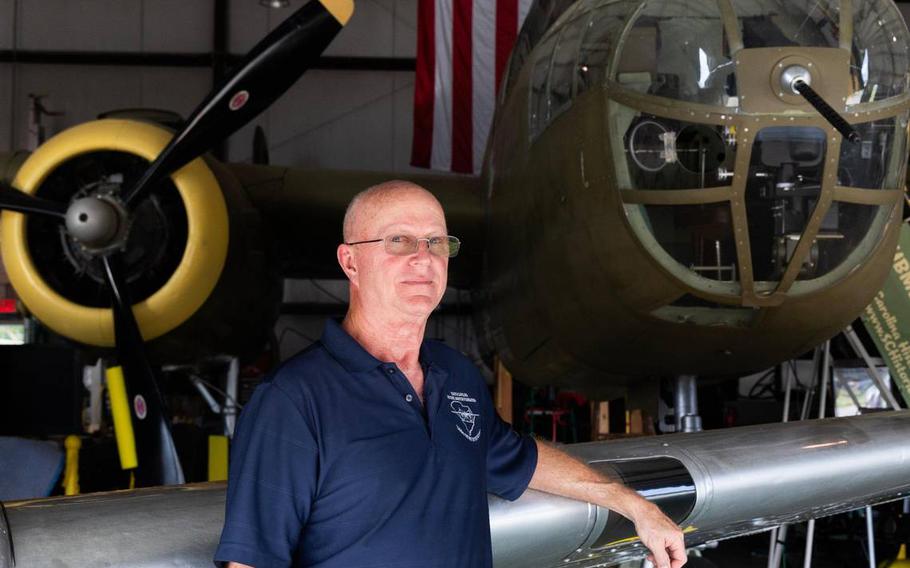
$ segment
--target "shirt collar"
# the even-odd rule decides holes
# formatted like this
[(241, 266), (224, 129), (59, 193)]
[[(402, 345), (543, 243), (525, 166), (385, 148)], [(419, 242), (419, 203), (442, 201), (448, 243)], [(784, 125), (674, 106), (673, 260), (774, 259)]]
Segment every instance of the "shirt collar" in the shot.
[[(322, 343), (327, 349), (342, 365), (348, 372), (362, 372), (369, 371), (386, 364), (373, 356), (342, 328), (340, 324), (329, 317), (326, 321), (321, 339)], [(419, 358), (421, 363), (429, 366), (433, 363), (427, 341), (425, 340), (421, 343)]]

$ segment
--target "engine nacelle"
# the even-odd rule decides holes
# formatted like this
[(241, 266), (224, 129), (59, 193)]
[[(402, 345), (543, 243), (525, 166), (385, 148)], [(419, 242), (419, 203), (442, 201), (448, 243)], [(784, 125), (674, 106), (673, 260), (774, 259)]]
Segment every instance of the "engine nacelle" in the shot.
[[(273, 266), (257, 212), (230, 171), (213, 159), (199, 158), (184, 166), (152, 191), (150, 197), (137, 206), (132, 216), (124, 256), (135, 316), (155, 358), (170, 361), (192, 359), (205, 352), (250, 355), (260, 352), (276, 319), (281, 280)], [(57, 221), (5, 212), (2, 218), (0, 251), (12, 285), (29, 311), (54, 332), (85, 345), (101, 347), (113, 347), (113, 317), (97, 257), (67, 236)], [(100, 120), (73, 127), (48, 141), (31, 155), (16, 173), (14, 185), (23, 191), (49, 199), (68, 202), (86, 196), (115, 195), (127, 188), (168, 143), (173, 133), (155, 124), (128, 120)]]

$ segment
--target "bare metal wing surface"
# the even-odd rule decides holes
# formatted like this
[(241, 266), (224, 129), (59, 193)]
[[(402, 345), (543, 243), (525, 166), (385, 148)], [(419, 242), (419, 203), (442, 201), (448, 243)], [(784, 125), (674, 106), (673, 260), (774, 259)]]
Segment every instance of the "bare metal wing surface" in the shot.
[[(606, 474), (623, 480), (665, 511), (684, 528), (688, 546), (765, 530), (782, 523), (821, 517), (896, 499), (910, 492), (910, 412), (891, 412), (865, 416), (756, 426), (707, 432), (567, 446), (572, 453)], [(114, 566), (125, 568), (210, 567), (224, 517), (224, 484), (202, 484), (8, 503), (0, 520), (0, 568)], [(628, 520), (598, 507), (530, 490), (513, 503), (490, 496), (490, 519), (496, 568), (539, 568), (608, 566), (645, 555)]]

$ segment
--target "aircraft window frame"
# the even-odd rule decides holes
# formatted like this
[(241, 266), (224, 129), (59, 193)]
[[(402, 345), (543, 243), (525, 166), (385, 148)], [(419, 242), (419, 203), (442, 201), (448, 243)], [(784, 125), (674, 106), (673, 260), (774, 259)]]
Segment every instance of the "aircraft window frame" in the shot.
[[(574, 86), (570, 88), (569, 104), (554, 111), (552, 107), (551, 86), (551, 80), (554, 61), (562, 38), (566, 31), (580, 18), (584, 17), (585, 11), (580, 2), (563, 11), (552, 25), (549, 33), (545, 34), (533, 51), (539, 51), (538, 58), (533, 61), (528, 82), (528, 125), (529, 137), (533, 143), (546, 129), (555, 117), (562, 113), (569, 106), (574, 95)], [(541, 90), (535, 87), (544, 57), (546, 60), (546, 72)], [(577, 63), (577, 55), (573, 58), (572, 69)], [(578, 52), (576, 48), (570, 53)]]
[(822, 275), (812, 279), (794, 281), (791, 287), (787, 291), (788, 295), (797, 296), (811, 293), (828, 288), (848, 276), (869, 257), (874, 249), (882, 244), (881, 238), (885, 231), (888, 223), (894, 213), (895, 207), (901, 203), (878, 205), (879, 210), (873, 219), (870, 227), (859, 243), (846, 257), (839, 265)]
[(803, 242), (813, 217), (825, 212), (825, 166), (836, 146), (830, 143), (827, 130), (818, 126), (768, 125), (757, 130), (753, 138), (744, 197), (748, 226), (747, 230), (751, 255), (751, 273), (757, 287), (766, 286), (776, 289), (789, 273), (793, 263), (802, 266), (804, 259), (796, 256), (799, 244)]
[[(586, 14), (587, 23), (579, 42), (578, 53), (576, 57), (576, 76), (573, 80), (574, 86), (573, 96), (576, 97), (593, 88), (604, 84), (611, 75), (614, 67), (618, 48), (630, 22), (635, 20), (643, 5), (635, 0), (608, 0), (591, 7)], [(601, 50), (605, 56), (603, 62), (583, 63), (582, 57), (586, 54), (595, 53), (594, 49), (584, 49), (589, 45), (598, 45), (605, 39), (611, 40), (606, 50)], [(583, 89), (578, 72), (582, 70), (595, 69), (591, 81), (585, 81)], [(611, 27), (603, 28), (595, 28), (595, 22), (607, 22), (612, 20), (618, 24), (615, 29)], [(585, 43), (594, 29), (603, 36), (595, 43)]]
[[(717, 1), (701, 0), (694, 2), (675, 0), (671, 2), (644, 2), (628, 19), (615, 50), (609, 76), (611, 80), (631, 90), (673, 101), (727, 108), (738, 106), (735, 83), (735, 63), (728, 37), (729, 19)], [(692, 40), (687, 35), (691, 26), (702, 33)]]
[[(822, 223), (805, 258), (801, 259), (803, 264), (796, 278), (796, 282), (815, 280), (837, 270), (850, 259), (853, 252), (873, 234), (886, 206), (833, 200), (827, 210)], [(880, 235), (876, 234), (874, 240), (877, 241)]]
[[(740, 281), (740, 266), (736, 244), (733, 208), (729, 200), (708, 202), (687, 204), (641, 204), (641, 211), (655, 239), (678, 264), (687, 268), (701, 278), (730, 284)], [(692, 223), (695, 218), (701, 221)]]
[[(861, 136), (861, 140), (857, 145), (849, 144), (842, 144), (838, 158), (837, 184), (844, 187), (854, 187), (867, 190), (886, 190), (901, 187), (904, 183), (907, 165), (906, 155), (907, 145), (908, 112), (904, 111), (896, 115), (891, 115), (866, 122), (854, 123), (853, 126)], [(868, 160), (867, 173), (874, 164), (875, 154), (880, 156), (879, 164), (881, 168), (869, 179), (859, 179), (842, 175), (842, 171), (847, 169), (846, 164), (856, 164)]]
[[(585, 42), (593, 28), (592, 24), (599, 19), (615, 20), (616, 25), (604, 30), (605, 36), (613, 41), (610, 45), (617, 45), (618, 41), (641, 8), (640, 0), (593, 0), (579, 2), (560, 16), (551, 33), (544, 36), (533, 50), (540, 50), (540, 55), (532, 65), (528, 82), (528, 128), (530, 141), (535, 141), (555, 119), (569, 108), (578, 95), (596, 85), (602, 85), (609, 76), (614, 54), (609, 48), (604, 50), (605, 57), (599, 66), (599, 75), (583, 89), (579, 91), (579, 78), (580, 60)], [(570, 32), (579, 32), (565, 52), (572, 55), (572, 63), (566, 67), (571, 70), (570, 92), (564, 102), (554, 107), (553, 86), (554, 65), (564, 37)], [(544, 57), (548, 60), (543, 92), (535, 87), (540, 77), (541, 64)], [(541, 93), (546, 93), (546, 101), (540, 101)]]
[[(555, 47), (559, 34), (551, 33), (543, 38), (535, 50), (538, 51), (538, 57), (533, 60), (528, 81), (528, 126), (529, 136), (532, 142), (538, 138), (547, 128), (549, 113), (549, 96), (548, 87), (549, 79)], [(545, 73), (540, 73), (544, 68), (545, 61)]]
[(644, 112), (634, 115), (626, 115), (631, 121), (622, 139), (628, 174), (628, 187), (622, 185), (620, 189), (651, 191), (672, 191), (729, 187), (736, 163), (737, 147), (734, 129), (728, 125), (708, 124), (674, 120)]
[(504, 86), (501, 90), (502, 94), (501, 100), (503, 104), (513, 89), (530, 56), (536, 48), (541, 43), (544, 36), (566, 9), (572, 9), (572, 5), (567, 8), (559, 6), (558, 0), (539, 0), (533, 2), (518, 33), (508, 61), (507, 68), (504, 74)]
[[(815, 47), (836, 48), (840, 47), (840, 35), (841, 13), (844, 7), (841, 0), (730, 0), (733, 9), (737, 16), (737, 24), (744, 48), (748, 49), (768, 47)], [(806, 18), (800, 27), (794, 31), (777, 25), (774, 18), (779, 16), (784, 24), (798, 19), (797, 11)], [(763, 32), (764, 36), (760, 37), (750, 28), (746, 28), (747, 20), (752, 24), (760, 24), (754, 29)], [(791, 10), (781, 17), (778, 10)], [(775, 38), (770, 37), (775, 30), (780, 35)], [(762, 23), (766, 26), (764, 30), (760, 30)], [(813, 25), (805, 26), (810, 20)], [(825, 14), (828, 9), (832, 14)], [(768, 25), (775, 26), (772, 30)], [(752, 16), (750, 12), (758, 13)]]
[(647, 251), (657, 262), (675, 278), (694, 289), (700, 292), (737, 300), (741, 299), (743, 292), (742, 283), (738, 276), (736, 280), (732, 282), (709, 279), (681, 264), (663, 247), (649, 227), (648, 218), (641, 204), (624, 203), (623, 207), (628, 221), (633, 231)]
[[(578, 61), (580, 46), (585, 34), (586, 23), (591, 12), (579, 9), (569, 17), (572, 17), (562, 28), (553, 50), (547, 82), (548, 110), (548, 124), (554, 120), (561, 114), (571, 107), (575, 97)], [(565, 53), (571, 56), (571, 61), (567, 60), (565, 68), (568, 79), (569, 90), (563, 102), (558, 106), (554, 106), (554, 87), (553, 80), (556, 70), (557, 57), (564, 45), (566, 46)], [(564, 44), (564, 39), (570, 31), (576, 33), (575, 38), (569, 38), (575, 42), (572, 46)]]
[[(881, 101), (900, 96), (907, 96), (910, 91), (910, 50), (907, 45), (910, 41), (907, 25), (902, 13), (892, 2), (881, 2), (877, 0), (870, 0), (859, 6), (853, 5), (851, 14), (852, 26), (850, 71), (852, 79), (859, 89), (851, 94), (847, 102), (848, 111), (858, 110)], [(891, 69), (869, 68), (870, 52), (876, 62), (891, 61), (892, 65)], [(883, 33), (884, 48), (874, 42), (876, 33)], [(882, 79), (889, 76), (893, 79), (890, 84), (885, 84)], [(887, 42), (889, 34), (894, 41)], [(878, 53), (873, 52), (877, 47)], [(867, 25), (871, 21), (873, 26)]]
[(513, 90), (529, 54), (532, 50), (529, 44), (528, 35), (519, 33), (509, 59), (503, 80), (503, 84), (500, 90), (499, 104), (504, 105), (507, 100), (509, 95)]

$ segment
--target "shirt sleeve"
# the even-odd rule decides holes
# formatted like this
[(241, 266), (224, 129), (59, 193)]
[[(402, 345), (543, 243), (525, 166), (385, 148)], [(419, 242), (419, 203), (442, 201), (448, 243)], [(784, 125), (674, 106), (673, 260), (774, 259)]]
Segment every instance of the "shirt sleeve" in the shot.
[(284, 390), (271, 381), (259, 386), (240, 416), (232, 447), (227, 494), (225, 522), (220, 542), (214, 557), (217, 567), (231, 560), (259, 568), (290, 567), (304, 525), (308, 518), (317, 487), (318, 449), (313, 429), (302, 413), (303, 409), (292, 401)]
[(487, 452), (487, 490), (503, 498), (513, 501), (522, 495), (529, 485), (537, 464), (537, 444), (531, 436), (519, 434), (507, 423), (496, 412), (488, 392), (484, 387), (484, 403), (485, 423), (490, 425)]

